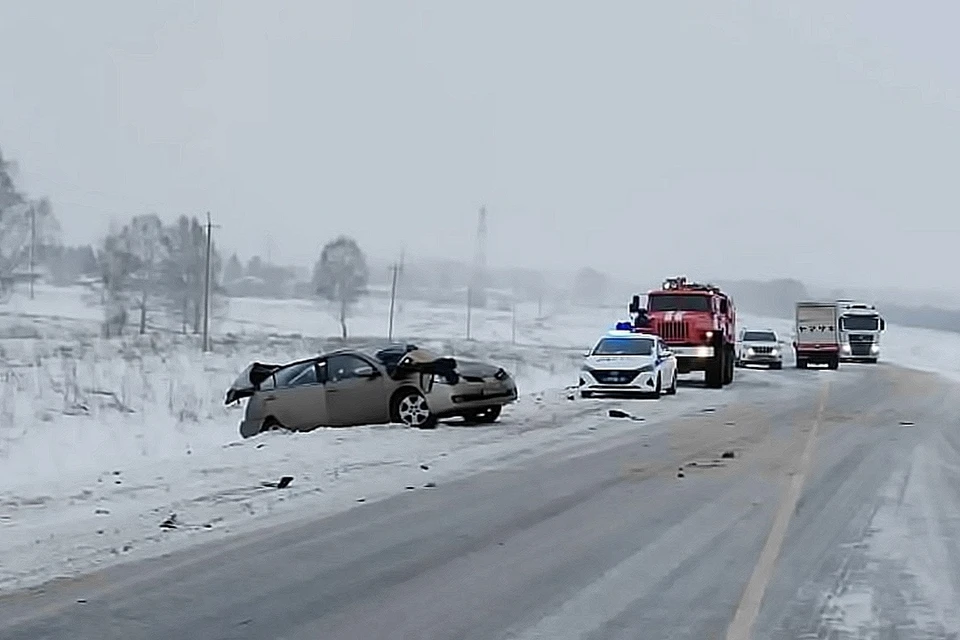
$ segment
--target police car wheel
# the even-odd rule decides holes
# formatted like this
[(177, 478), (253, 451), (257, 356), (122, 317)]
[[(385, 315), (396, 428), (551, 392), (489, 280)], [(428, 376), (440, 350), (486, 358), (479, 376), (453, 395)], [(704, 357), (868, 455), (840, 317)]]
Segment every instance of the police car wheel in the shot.
[(671, 384), (666, 391), (667, 395), (677, 395), (677, 384), (678, 386), (677, 374), (678, 373), (674, 372)]

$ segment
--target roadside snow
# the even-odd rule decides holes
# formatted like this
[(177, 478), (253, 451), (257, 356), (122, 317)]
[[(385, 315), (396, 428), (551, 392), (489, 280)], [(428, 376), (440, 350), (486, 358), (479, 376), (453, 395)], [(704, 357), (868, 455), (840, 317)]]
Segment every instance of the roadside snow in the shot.
[[(404, 491), (430, 490), (425, 486), (550, 451), (561, 455), (595, 445), (604, 436), (635, 430), (633, 422), (608, 420), (595, 402), (569, 402), (562, 388), (575, 382), (582, 351), (621, 317), (611, 309), (542, 310), (527, 304), (512, 310), (475, 310), (470, 341), (465, 340), (465, 310), (403, 302), (397, 318), (397, 334), (452, 355), (495, 361), (515, 373), (523, 396), (495, 425), (480, 427), (443, 426), (432, 433), (391, 426), (320, 430), (307, 434), (275, 434), (240, 442), (236, 431), (241, 409), (222, 405), (224, 390), (250, 360), (285, 361), (329, 347), (329, 337), (339, 332), (336, 320), (321, 303), (234, 298), (216, 324), (215, 353), (201, 355), (198, 338), (161, 332), (109, 341), (96, 337), (100, 313), (87, 291), (38, 287), (35, 301), (16, 298), (0, 310), (0, 558), (0, 590), (127, 559), (165, 552), (178, 546), (229, 534), (269, 521), (330, 513)], [(960, 380), (958, 359), (934, 355), (960, 352), (960, 336), (892, 327), (884, 341), (884, 353), (910, 366), (947, 367)], [(356, 335), (383, 336), (386, 328), (384, 300), (364, 300), (349, 325)], [(693, 392), (642, 407), (649, 421), (687, 409), (703, 396)], [(790, 321), (742, 317), (743, 325), (774, 328), (789, 337)], [(269, 486), (284, 475), (294, 479), (286, 490)]]

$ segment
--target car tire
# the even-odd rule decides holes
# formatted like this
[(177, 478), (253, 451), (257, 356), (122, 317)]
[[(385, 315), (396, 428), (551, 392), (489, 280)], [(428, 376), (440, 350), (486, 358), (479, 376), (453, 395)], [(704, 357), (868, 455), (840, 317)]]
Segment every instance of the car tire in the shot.
[(260, 429), (260, 433), (263, 433), (274, 430), (281, 430), (285, 429), (281, 423), (273, 416), (268, 416), (263, 422)]
[(392, 410), (394, 421), (409, 427), (424, 429), (434, 429), (437, 425), (437, 419), (429, 407), (423, 394), (414, 389), (406, 389), (397, 393), (394, 399)]
[(676, 370), (673, 375), (671, 384), (666, 391), (666, 395), (676, 395), (678, 387), (678, 378)]
[(648, 396), (652, 399), (659, 400), (663, 394), (662, 377), (659, 372), (657, 376), (655, 390)]

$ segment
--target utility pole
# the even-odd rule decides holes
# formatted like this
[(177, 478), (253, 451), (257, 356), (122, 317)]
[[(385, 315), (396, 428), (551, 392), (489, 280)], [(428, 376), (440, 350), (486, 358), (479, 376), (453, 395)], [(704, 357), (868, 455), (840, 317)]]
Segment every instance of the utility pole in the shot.
[(466, 326), (466, 338), (468, 341), (471, 340), (471, 326), (472, 304), (472, 300), (473, 290), (472, 286), (468, 285), (467, 292), (467, 303)]
[(207, 212), (206, 235), (205, 279), (204, 280), (204, 305), (203, 328), (203, 344), (202, 348), (205, 353), (210, 351), (210, 341), (209, 330), (211, 306), (210, 294), (211, 290), (212, 231), (213, 227), (210, 212)]
[(36, 230), (36, 205), (30, 204), (31, 237), (29, 251), (29, 275), (30, 279), (29, 286), (29, 291), (30, 299), (34, 300), (35, 260), (35, 252), (37, 231)]
[(395, 305), (397, 288), (398, 277), (399, 273), (402, 268), (402, 263), (396, 263), (391, 267), (392, 275), (392, 279), (389, 316), (388, 335), (388, 341), (392, 342), (393, 338)]

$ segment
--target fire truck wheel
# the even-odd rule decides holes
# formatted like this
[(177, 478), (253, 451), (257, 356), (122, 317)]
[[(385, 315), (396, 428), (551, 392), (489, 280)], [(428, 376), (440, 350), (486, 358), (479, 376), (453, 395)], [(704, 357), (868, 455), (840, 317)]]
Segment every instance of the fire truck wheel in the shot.
[(732, 348), (728, 347), (724, 349), (726, 354), (724, 372), (724, 384), (731, 384), (733, 381), (735, 373), (734, 360), (735, 356)]
[(722, 388), (726, 374), (726, 357), (727, 353), (721, 339), (714, 339), (714, 356), (707, 365), (705, 375), (705, 381), (708, 388)]

